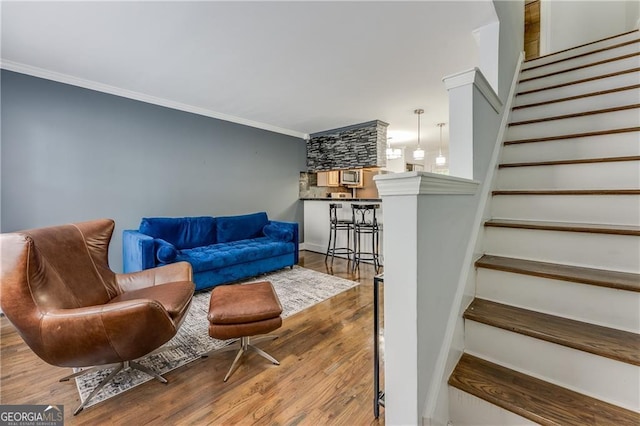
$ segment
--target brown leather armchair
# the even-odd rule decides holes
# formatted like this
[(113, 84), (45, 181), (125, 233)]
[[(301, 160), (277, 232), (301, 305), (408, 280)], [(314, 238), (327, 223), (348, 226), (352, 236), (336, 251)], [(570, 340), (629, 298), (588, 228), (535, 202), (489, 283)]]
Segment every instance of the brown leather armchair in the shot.
[(129, 274), (116, 274), (108, 266), (108, 248), (114, 228), (114, 221), (107, 219), (1, 234), (0, 307), (31, 349), (46, 362), (56, 366), (77, 368), (90, 367), (59, 380), (64, 381), (97, 369), (116, 367), (76, 410), (74, 414), (79, 413), (94, 395), (122, 369), (137, 368), (166, 384), (164, 377), (133, 361), (154, 351), (167, 342), (176, 334), (188, 311), (194, 291), (190, 263), (182, 262)]

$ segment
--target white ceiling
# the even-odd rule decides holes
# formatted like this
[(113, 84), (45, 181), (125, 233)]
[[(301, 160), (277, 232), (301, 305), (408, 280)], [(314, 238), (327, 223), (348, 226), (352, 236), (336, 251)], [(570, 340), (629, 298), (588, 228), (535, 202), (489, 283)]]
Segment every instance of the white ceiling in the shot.
[(473, 1), (357, 2), (26, 2), (2, 2), (1, 55), (3, 68), (97, 89), (302, 137), (308, 134), (377, 119), (388, 122), (393, 145), (410, 146), (416, 142), (417, 118), (413, 109), (423, 108), (421, 142), (423, 148), (437, 149), (439, 138), (438, 122), (448, 122), (448, 100), (442, 77), (478, 66), (477, 47), (471, 31), (497, 20), (492, 2), (488, 0)]

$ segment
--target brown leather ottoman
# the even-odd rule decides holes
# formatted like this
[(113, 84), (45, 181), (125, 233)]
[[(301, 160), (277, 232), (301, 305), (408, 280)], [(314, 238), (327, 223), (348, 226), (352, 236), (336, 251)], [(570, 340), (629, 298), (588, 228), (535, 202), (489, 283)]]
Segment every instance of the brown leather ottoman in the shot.
[[(220, 349), (215, 349), (201, 356), (205, 357), (217, 352), (223, 352), (237, 349), (238, 353), (224, 379), (225, 383), (238, 366), (240, 358), (247, 350), (252, 350), (278, 366), (278, 361), (270, 355), (253, 345), (259, 341), (276, 339), (277, 336), (268, 335), (260, 336), (250, 340), (250, 336), (258, 335), (271, 332), (279, 328), (282, 323), (281, 315), (282, 309), (279, 300), (271, 283), (267, 281), (247, 284), (225, 285), (216, 287), (212, 290), (208, 315), (209, 325), (209, 335), (214, 338), (225, 340), (234, 339), (230, 344)], [(239, 345), (233, 344), (239, 341)]]

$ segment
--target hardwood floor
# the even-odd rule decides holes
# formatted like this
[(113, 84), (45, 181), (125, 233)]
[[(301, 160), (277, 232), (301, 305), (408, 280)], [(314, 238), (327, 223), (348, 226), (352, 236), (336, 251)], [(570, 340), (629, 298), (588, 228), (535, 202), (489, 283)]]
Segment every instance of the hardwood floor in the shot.
[(5, 317), (0, 320), (1, 341), (0, 360), (0, 404), (64, 404), (65, 424), (101, 424), (250, 425), (372, 425), (384, 424), (384, 408), (378, 420), (373, 417), (373, 266), (363, 263), (356, 275), (350, 272), (346, 261), (336, 258), (332, 270), (324, 264), (324, 255), (302, 251), (299, 266), (357, 281), (361, 284), (309, 309), (284, 319), (282, 327), (274, 333), (280, 338), (260, 345), (280, 361), (281, 366), (275, 366), (254, 355), (248, 356), (226, 384), (222, 380), (235, 355), (229, 352), (198, 360), (165, 375), (169, 383), (164, 385), (156, 381), (150, 381), (122, 394), (88, 408), (75, 417), (72, 413), (80, 402), (75, 382), (57, 382), (71, 370), (48, 365), (38, 358), (25, 344)]

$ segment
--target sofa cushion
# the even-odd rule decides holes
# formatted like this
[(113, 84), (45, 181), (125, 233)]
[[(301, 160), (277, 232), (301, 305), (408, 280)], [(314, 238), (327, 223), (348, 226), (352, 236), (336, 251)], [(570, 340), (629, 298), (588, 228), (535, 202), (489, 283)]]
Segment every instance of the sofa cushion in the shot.
[(267, 237), (276, 240), (288, 242), (293, 240), (293, 231), (290, 226), (284, 226), (277, 223), (270, 223), (263, 228), (263, 234)]
[(157, 238), (162, 239), (173, 245), (179, 250), (214, 244), (217, 242), (216, 237), (216, 219), (212, 217), (203, 216), (201, 217), (191, 217), (171, 218), (165, 217), (143, 218), (140, 225), (139, 230), (142, 233)]
[(266, 212), (259, 212), (251, 214), (234, 216), (220, 217), (217, 218), (217, 243), (223, 243), (255, 238), (262, 236), (263, 227), (269, 223)]
[(292, 242), (277, 241), (268, 237), (258, 237), (260, 238), (249, 239), (225, 243), (220, 243), (204, 247), (200, 247), (179, 251), (176, 261), (188, 261), (192, 266), (194, 273), (202, 271), (213, 270), (221, 268), (291, 253), (295, 252), (295, 244)]

